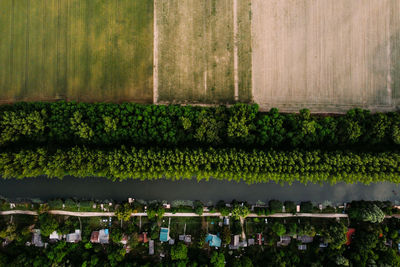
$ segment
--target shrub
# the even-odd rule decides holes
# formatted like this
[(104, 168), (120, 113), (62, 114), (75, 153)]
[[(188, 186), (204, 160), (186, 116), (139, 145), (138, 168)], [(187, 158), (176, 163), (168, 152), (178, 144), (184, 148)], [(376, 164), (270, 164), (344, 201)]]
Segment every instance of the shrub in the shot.
[(312, 213), (313, 211), (313, 206), (311, 202), (309, 201), (305, 202), (301, 202), (300, 207), (300, 211), (303, 213)]
[(285, 207), (285, 211), (289, 213), (295, 213), (296, 211), (296, 204), (294, 202), (290, 201), (285, 201), (284, 203)]
[(281, 213), (283, 208), (283, 205), (281, 201), (277, 200), (270, 200), (269, 203), (269, 207), (271, 212), (274, 213)]

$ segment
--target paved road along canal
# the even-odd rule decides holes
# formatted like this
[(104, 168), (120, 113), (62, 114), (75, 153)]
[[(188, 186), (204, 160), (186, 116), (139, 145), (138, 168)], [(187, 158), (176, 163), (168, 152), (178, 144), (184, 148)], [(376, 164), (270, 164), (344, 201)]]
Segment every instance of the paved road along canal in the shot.
[(25, 197), (38, 198), (45, 200), (58, 197), (65, 198), (74, 197), (92, 199), (107, 199), (124, 200), (130, 197), (148, 200), (158, 199), (163, 200), (193, 200), (214, 201), (223, 200), (230, 201), (234, 199), (255, 202), (259, 200), (265, 201), (273, 199), (301, 201), (308, 200), (319, 202), (327, 200), (334, 202), (343, 202), (355, 199), (376, 200), (400, 200), (400, 186), (390, 183), (381, 183), (368, 185), (352, 184), (320, 185), (303, 185), (299, 183), (283, 186), (273, 183), (249, 185), (242, 183), (230, 182), (213, 180), (200, 182), (193, 180), (188, 180), (176, 182), (164, 180), (148, 181), (129, 180), (122, 182), (113, 182), (104, 178), (81, 178), (67, 177), (62, 180), (39, 177), (20, 180), (13, 179), (5, 180), (0, 178), (0, 195), (9, 198)]

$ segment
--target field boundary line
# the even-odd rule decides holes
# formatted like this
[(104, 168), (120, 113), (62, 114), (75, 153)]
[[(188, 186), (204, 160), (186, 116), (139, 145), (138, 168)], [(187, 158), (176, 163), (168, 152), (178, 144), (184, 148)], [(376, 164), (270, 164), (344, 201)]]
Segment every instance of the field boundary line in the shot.
[(153, 102), (154, 104), (158, 103), (158, 37), (157, 16), (157, 0), (154, 0), (153, 11), (153, 39)]
[(239, 100), (239, 86), (238, 67), (238, 37), (238, 23), (237, 0), (233, 0), (233, 24), (234, 40), (233, 38), (234, 44), (234, 100), (237, 101)]

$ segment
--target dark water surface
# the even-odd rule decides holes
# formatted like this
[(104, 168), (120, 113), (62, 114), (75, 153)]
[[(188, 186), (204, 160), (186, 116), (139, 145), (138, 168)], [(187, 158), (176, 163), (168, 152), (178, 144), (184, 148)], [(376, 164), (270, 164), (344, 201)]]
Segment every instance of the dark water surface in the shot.
[(283, 186), (273, 183), (249, 185), (241, 183), (212, 180), (208, 182), (198, 182), (194, 180), (189, 180), (176, 182), (164, 180), (148, 181), (131, 180), (122, 182), (113, 182), (104, 178), (81, 178), (67, 177), (62, 180), (39, 177), (20, 180), (12, 179), (8, 180), (0, 179), (0, 195), (9, 198), (25, 197), (42, 199), (78, 197), (83, 198), (124, 200), (130, 197), (148, 200), (191, 200), (214, 201), (223, 200), (230, 201), (234, 199), (255, 202), (259, 200), (265, 201), (273, 199), (301, 201), (308, 200), (319, 202), (327, 200), (334, 202), (343, 202), (360, 199), (371, 200), (398, 200), (400, 196), (400, 188), (397, 184), (387, 183), (381, 183), (368, 185), (356, 184), (337, 184), (333, 186), (329, 185), (305, 185), (298, 183)]

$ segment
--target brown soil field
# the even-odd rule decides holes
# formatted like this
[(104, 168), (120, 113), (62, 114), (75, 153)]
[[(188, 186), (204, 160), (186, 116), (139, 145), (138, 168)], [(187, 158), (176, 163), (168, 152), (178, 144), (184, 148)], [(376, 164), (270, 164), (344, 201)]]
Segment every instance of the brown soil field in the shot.
[(283, 111), (297, 111), (301, 108), (308, 108), (315, 112), (342, 112), (354, 107), (360, 107), (382, 111), (395, 109), (398, 102), (400, 86), (400, 0), (337, 0), (333, 1), (309, 0), (252, 0), (252, 45), (253, 99), (263, 110), (276, 107)]

